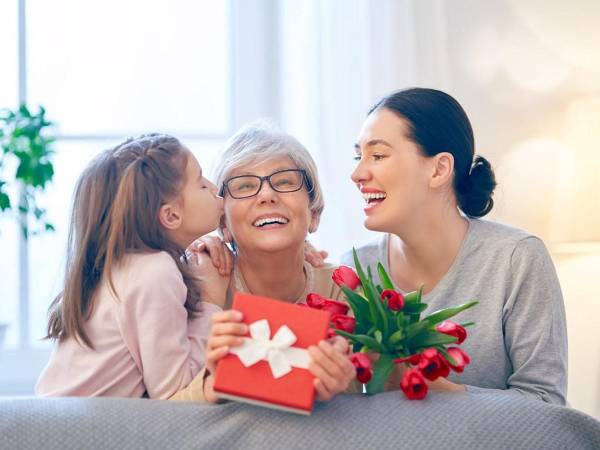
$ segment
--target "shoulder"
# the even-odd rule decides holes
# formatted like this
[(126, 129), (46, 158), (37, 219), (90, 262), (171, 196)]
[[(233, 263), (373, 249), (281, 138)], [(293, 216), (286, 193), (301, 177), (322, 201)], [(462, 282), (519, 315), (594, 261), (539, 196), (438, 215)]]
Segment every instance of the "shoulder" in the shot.
[(333, 273), (339, 266), (335, 264), (327, 263), (317, 268), (310, 266), (312, 273), (313, 281), (312, 292), (334, 299), (338, 299), (341, 295), (341, 291), (333, 281), (332, 277)]
[(181, 274), (173, 257), (163, 250), (156, 252), (132, 253), (126, 255), (123, 259), (121, 266), (123, 270), (130, 273), (135, 272), (137, 277), (148, 280), (162, 280), (166, 278), (182, 278)]
[(159, 294), (167, 291), (178, 294), (177, 296), (181, 296), (186, 289), (183, 277), (173, 257), (166, 252), (162, 251), (156, 252), (130, 253), (124, 256), (123, 260), (119, 263), (114, 272), (114, 280), (117, 287), (118, 291), (126, 293), (126, 297), (142, 294)]
[(526, 264), (533, 261), (550, 261), (550, 255), (544, 243), (540, 238), (525, 230), (501, 223), (489, 220), (477, 219), (473, 219), (469, 222), (473, 228), (473, 240), (472, 245), (486, 249), (487, 252), (500, 253), (505, 254), (509, 258), (512, 265)]
[[(379, 261), (383, 261), (387, 259), (386, 256), (387, 248), (388, 234), (382, 234), (382, 235), (364, 245), (358, 247), (356, 250), (358, 257), (361, 262)], [(354, 267), (353, 251), (351, 250), (343, 254), (340, 259), (340, 264)]]

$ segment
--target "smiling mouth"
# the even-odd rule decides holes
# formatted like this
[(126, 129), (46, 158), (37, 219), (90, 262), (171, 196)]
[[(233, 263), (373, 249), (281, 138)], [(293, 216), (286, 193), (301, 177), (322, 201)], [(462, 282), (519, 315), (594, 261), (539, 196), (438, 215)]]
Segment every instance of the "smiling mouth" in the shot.
[(382, 192), (380, 193), (363, 193), (362, 196), (364, 200), (367, 205), (371, 206), (382, 203), (388, 195)]
[(289, 221), (289, 220), (283, 217), (267, 217), (269, 218), (264, 218), (257, 220), (253, 223), (253, 226), (260, 228), (270, 225), (284, 225), (290, 222)]

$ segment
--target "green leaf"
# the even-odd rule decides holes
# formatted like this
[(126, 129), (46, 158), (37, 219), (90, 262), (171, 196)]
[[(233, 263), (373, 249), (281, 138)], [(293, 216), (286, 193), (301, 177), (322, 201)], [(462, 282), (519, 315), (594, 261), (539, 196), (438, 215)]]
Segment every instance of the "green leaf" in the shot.
[(0, 210), (3, 211), (11, 208), (11, 204), (10, 199), (8, 195), (2, 192), (0, 192)]
[(426, 309), (428, 305), (424, 303), (405, 303), (405, 305), (403, 309), (402, 310), (403, 313), (408, 314), (419, 314)]
[(423, 319), (428, 322), (432, 325), (435, 325), (454, 316), (459, 313), (478, 304), (478, 301), (473, 301), (466, 303), (462, 304), (456, 307), (446, 308), (435, 312), (428, 316)]
[(363, 287), (364, 288), (367, 278), (361, 265), (355, 248), (353, 248), (353, 257), (357, 274), (360, 280)]
[(376, 352), (384, 352), (386, 351), (385, 347), (381, 344), (377, 342), (377, 340), (370, 336), (364, 335), (357, 335), (345, 332), (346, 331), (335, 329), (336, 334), (337, 334), (347, 338), (348, 339), (353, 342), (357, 342)]
[(45, 232), (46, 231), (55, 231), (55, 226), (54, 228), (53, 224), (46, 222), (44, 225)]
[(408, 346), (414, 349), (426, 348), (438, 345), (442, 345), (451, 344), (457, 341), (456, 337), (434, 331), (427, 330), (422, 332), (418, 334), (407, 342)]
[(366, 386), (367, 395), (372, 395), (378, 393), (383, 392), (385, 388), (385, 384), (392, 372), (395, 366), (393, 356), (386, 354), (380, 354), (379, 359), (375, 363), (373, 369), (373, 375), (370, 382)]
[(435, 347), (445, 358), (450, 364), (455, 366), (457, 365), (457, 361), (449, 354), (443, 346), (435, 346)]
[(412, 303), (418, 303), (420, 302), (419, 295), (419, 291), (415, 291), (408, 293), (404, 296), (405, 302), (405, 304)]
[(389, 343), (393, 345), (394, 345), (401, 341), (404, 336), (404, 331), (401, 329), (400, 329), (393, 333), (392, 333), (389, 339)]
[(378, 273), (384, 289), (394, 289), (394, 286), (391, 280), (385, 270), (384, 266), (379, 262), (377, 266)]
[(382, 331), (384, 340), (387, 340), (389, 333), (388, 321), (386, 311), (374, 286), (371, 281), (367, 281), (366, 286), (364, 286), (366, 295), (368, 300), (371, 314), (378, 328)]
[(418, 334), (430, 328), (431, 326), (428, 322), (424, 321), (420, 321), (409, 325), (406, 331), (406, 339), (410, 340), (412, 338)]
[(375, 329), (374, 336), (376, 340), (379, 344), (382, 344), (382, 334), (380, 330), (376, 330)]
[(342, 290), (346, 296), (348, 303), (352, 309), (354, 316), (358, 323), (370, 323), (369, 316), (370, 318), (368, 301), (358, 294), (350, 289), (346, 286), (341, 286)]
[(459, 324), (461, 325), (461, 326), (465, 328), (475, 325), (475, 322), (464, 322)]

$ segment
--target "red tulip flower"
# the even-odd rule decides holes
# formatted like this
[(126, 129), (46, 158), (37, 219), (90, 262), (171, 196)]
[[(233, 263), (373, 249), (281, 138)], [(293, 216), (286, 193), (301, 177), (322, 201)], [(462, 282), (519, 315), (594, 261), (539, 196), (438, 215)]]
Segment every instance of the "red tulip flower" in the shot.
[(400, 363), (404, 363), (408, 362), (410, 364), (415, 366), (419, 364), (421, 360), (421, 355), (419, 354), (414, 354), (404, 358), (398, 358), (394, 360), (394, 363), (398, 364)]
[(429, 348), (422, 352), (420, 361), (418, 367), (424, 377), (431, 381), (435, 380), (439, 377), (446, 377), (449, 375), (450, 369), (448, 362), (437, 349)]
[(456, 365), (449, 364), (452, 369), (456, 372), (461, 373), (463, 372), (466, 365), (470, 363), (470, 357), (461, 349), (457, 347), (450, 347), (447, 351), (450, 356), (456, 361)]
[(339, 286), (345, 286), (354, 291), (361, 283), (359, 278), (352, 268), (347, 266), (341, 265), (333, 272), (332, 276), (332, 280)]
[(356, 369), (356, 377), (359, 382), (364, 383), (368, 383), (372, 377), (372, 368), (370, 359), (363, 353), (355, 353), (351, 355), (350, 359), (352, 363)]
[(435, 328), (438, 332), (457, 337), (457, 344), (461, 344), (465, 340), (467, 336), (467, 332), (465, 328), (451, 321), (444, 321), (436, 326)]
[(345, 303), (329, 299), (318, 294), (311, 293), (308, 294), (306, 299), (308, 306), (315, 309), (319, 309), (324, 310), (333, 314), (346, 314), (349, 310), (349, 306)]
[(387, 305), (390, 310), (399, 311), (403, 308), (405, 303), (404, 298), (402, 294), (390, 289), (382, 290), (380, 297), (382, 301), (387, 301)]
[(356, 320), (352, 317), (347, 316), (342, 314), (333, 314), (331, 320), (332, 326), (336, 329), (342, 330), (348, 333), (353, 333), (355, 329), (356, 324)]
[(408, 400), (423, 399), (427, 395), (428, 389), (427, 383), (423, 375), (419, 369), (414, 368), (408, 370), (405, 372), (401, 381), (400, 386)]

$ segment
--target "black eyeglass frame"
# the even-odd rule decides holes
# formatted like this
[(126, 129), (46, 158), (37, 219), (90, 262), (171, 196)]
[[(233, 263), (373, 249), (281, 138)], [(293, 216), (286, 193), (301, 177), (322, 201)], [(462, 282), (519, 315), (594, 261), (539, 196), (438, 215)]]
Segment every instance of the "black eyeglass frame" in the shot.
[[(302, 189), (302, 187), (306, 185), (309, 195), (312, 191), (312, 184), (309, 179), (305, 169), (283, 169), (266, 176), (248, 175), (241, 175), (230, 178), (224, 181), (218, 195), (224, 197), (225, 192), (228, 192), (231, 197), (235, 199), (243, 199), (252, 197), (258, 195), (262, 188), (264, 181), (267, 181), (270, 187), (275, 191), (279, 193), (287, 193), (296, 192)], [(230, 181), (241, 178), (246, 178), (251, 177), (259, 180), (260, 182), (258, 190), (254, 194), (241, 197), (237, 197), (232, 194), (228, 184)], [(302, 176), (300, 185), (297, 189), (282, 191), (276, 188), (271, 182), (271, 177), (283, 172), (299, 172)]]

